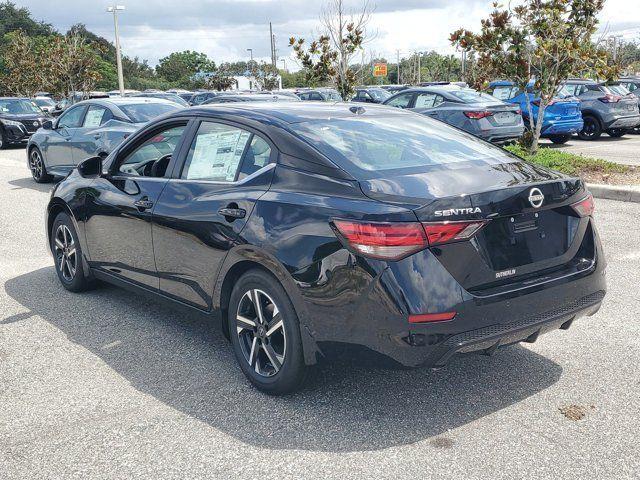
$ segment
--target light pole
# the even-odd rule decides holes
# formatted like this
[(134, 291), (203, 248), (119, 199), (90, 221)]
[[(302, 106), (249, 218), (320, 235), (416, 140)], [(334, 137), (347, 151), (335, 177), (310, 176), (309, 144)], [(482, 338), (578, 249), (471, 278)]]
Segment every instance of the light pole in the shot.
[(124, 98), (124, 82), (123, 75), (121, 54), (119, 36), (118, 22), (117, 17), (118, 11), (122, 11), (125, 10), (125, 7), (121, 5), (115, 5), (107, 7), (107, 12), (112, 13), (114, 19), (115, 39), (118, 80), (120, 95)]
[(250, 52), (250, 59), (252, 63), (253, 61), (253, 50), (254, 49), (250, 48), (245, 49), (249, 52)]

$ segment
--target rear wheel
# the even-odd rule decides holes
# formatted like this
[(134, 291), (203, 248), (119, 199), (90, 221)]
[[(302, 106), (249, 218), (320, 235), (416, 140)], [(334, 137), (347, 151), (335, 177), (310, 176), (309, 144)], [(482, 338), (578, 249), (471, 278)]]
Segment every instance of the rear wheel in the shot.
[(550, 135), (549, 138), (554, 144), (564, 144), (568, 142), (571, 138), (571, 135)]
[(60, 213), (54, 221), (51, 233), (51, 248), (54, 258), (56, 271), (59, 279), (63, 286), (68, 290), (74, 292), (79, 292), (87, 290), (93, 287), (94, 282), (85, 277), (82, 259), (82, 252), (81, 247), (78, 241), (78, 237), (72, 221), (68, 214), (64, 213)]
[(297, 390), (302, 386), (306, 373), (299, 327), (299, 321), (290, 299), (278, 280), (269, 274), (260, 270), (251, 270), (242, 276), (235, 285), (230, 298), (228, 319), (229, 331), (235, 356), (243, 372), (255, 387), (268, 394), (279, 395), (290, 393)]
[(52, 178), (47, 172), (42, 155), (38, 148), (33, 148), (29, 154), (29, 166), (33, 179), (38, 183), (43, 183), (50, 182)]
[(583, 140), (595, 140), (599, 138), (602, 134), (602, 128), (599, 121), (595, 117), (591, 116), (586, 116), (582, 119), (584, 120), (584, 125), (582, 130), (578, 132), (579, 138)]
[(621, 137), (628, 133), (627, 129), (619, 128), (615, 128), (607, 131), (607, 132), (610, 137), (617, 138)]

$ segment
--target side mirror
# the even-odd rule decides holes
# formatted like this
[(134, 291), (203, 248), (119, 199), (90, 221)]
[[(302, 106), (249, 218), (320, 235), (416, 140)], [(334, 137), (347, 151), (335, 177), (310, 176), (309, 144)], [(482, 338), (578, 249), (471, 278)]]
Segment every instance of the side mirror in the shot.
[(98, 156), (94, 156), (87, 159), (78, 164), (77, 169), (81, 177), (86, 178), (95, 178), (99, 176), (102, 172), (102, 158)]
[(50, 120), (44, 120), (42, 123), (42, 128), (48, 130), (52, 130), (53, 128), (53, 122)]

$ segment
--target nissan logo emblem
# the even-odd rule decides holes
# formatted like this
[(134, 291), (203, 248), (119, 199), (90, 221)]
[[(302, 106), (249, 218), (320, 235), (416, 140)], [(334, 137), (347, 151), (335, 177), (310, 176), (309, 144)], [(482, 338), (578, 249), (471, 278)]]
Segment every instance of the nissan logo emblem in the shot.
[(39, 122), (38, 121), (34, 121), (33, 124), (34, 128), (35, 127), (39, 126)]
[(534, 208), (538, 208), (542, 206), (544, 199), (545, 198), (540, 189), (536, 188), (532, 188), (529, 193), (528, 199), (530, 203)]

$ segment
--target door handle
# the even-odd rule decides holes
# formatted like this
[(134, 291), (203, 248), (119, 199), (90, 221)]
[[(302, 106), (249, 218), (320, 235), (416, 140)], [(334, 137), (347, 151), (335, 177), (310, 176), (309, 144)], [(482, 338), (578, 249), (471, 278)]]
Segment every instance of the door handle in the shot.
[(238, 219), (244, 218), (246, 214), (246, 210), (239, 208), (235, 208), (225, 207), (227, 208), (222, 208), (218, 210), (219, 214), (227, 218)]
[(134, 202), (134, 206), (139, 210), (142, 211), (150, 209), (153, 207), (154, 203), (153, 201), (148, 200), (148, 198), (144, 198)]

